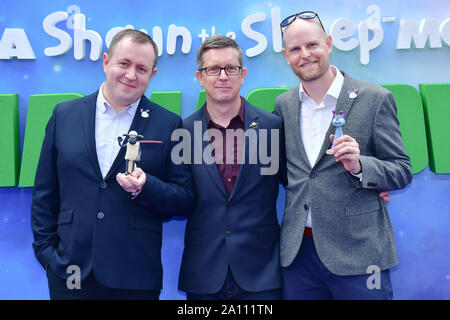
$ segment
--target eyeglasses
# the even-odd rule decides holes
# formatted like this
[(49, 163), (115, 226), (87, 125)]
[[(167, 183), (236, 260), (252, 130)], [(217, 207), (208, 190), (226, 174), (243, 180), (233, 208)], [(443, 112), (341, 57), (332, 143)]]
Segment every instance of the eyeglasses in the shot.
[(237, 66), (227, 65), (229, 66), (222, 67), (214, 66), (210, 67), (206, 67), (198, 69), (198, 71), (205, 71), (208, 76), (219, 76), (222, 70), (224, 70), (226, 75), (231, 76), (236, 76), (240, 74), (242, 69), (242, 66)]
[(292, 23), (297, 17), (301, 19), (313, 19), (317, 18), (324, 32), (326, 33), (325, 29), (317, 13), (316, 13), (312, 11), (302, 11), (304, 12), (297, 13), (289, 16), (283, 20), (280, 24), (281, 32), (283, 33), (288, 25)]

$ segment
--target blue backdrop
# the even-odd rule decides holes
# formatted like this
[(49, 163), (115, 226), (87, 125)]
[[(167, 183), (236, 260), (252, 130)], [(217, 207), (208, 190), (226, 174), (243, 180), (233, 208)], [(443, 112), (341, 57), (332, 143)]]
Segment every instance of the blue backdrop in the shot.
[[(442, 48), (433, 48), (429, 42), (422, 48), (396, 49), (402, 19), (414, 19), (418, 27), (423, 19), (434, 19), (440, 24), (450, 18), (450, 4), (448, 0), (411, 1), (360, 1), (350, 0), (332, 1), (318, 0), (313, 2), (296, 0), (243, 2), (238, 0), (216, 1), (199, 0), (186, 2), (172, 1), (140, 1), (136, 0), (103, 2), (80, 0), (49, 2), (25, 0), (21, 1), (3, 0), (0, 15), (0, 36), (9, 28), (22, 29), (30, 46), (25, 53), (34, 54), (34, 59), (0, 59), (0, 94), (19, 94), (20, 147), (22, 151), (29, 95), (35, 94), (76, 92), (88, 94), (97, 90), (104, 79), (101, 60), (90, 59), (91, 44), (86, 45), (84, 59), (75, 59), (73, 46), (54, 56), (44, 54), (44, 49), (58, 46), (60, 42), (46, 31), (43, 24), (47, 17), (59, 11), (67, 13), (67, 19), (62, 19), (54, 27), (69, 34), (69, 43), (74, 39), (73, 22), (75, 13), (84, 14), (87, 30), (95, 31), (101, 37), (104, 52), (106, 36), (112, 28), (130, 25), (137, 29), (146, 29), (150, 35), (160, 30), (162, 37), (162, 54), (157, 66), (159, 70), (152, 80), (146, 93), (149, 97), (153, 91), (182, 91), (181, 116), (186, 117), (194, 111), (200, 87), (195, 77), (195, 54), (202, 41), (201, 34), (225, 34), (232, 32), (246, 54), (245, 61), (248, 73), (242, 92), (243, 96), (255, 88), (268, 87), (292, 87), (298, 83), (279, 49), (279, 39), (272, 34), (272, 23), (277, 27), (279, 19), (296, 12), (307, 10), (317, 10), (326, 29), (330, 30), (334, 22), (341, 18), (347, 18), (356, 29), (353, 35), (345, 40), (355, 39), (357, 45), (353, 49), (334, 48), (331, 62), (354, 77), (382, 84), (393, 83), (409, 84), (417, 88), (419, 83), (450, 83), (450, 46), (442, 40)], [(399, 265), (391, 270), (395, 299), (450, 299), (450, 203), (447, 197), (450, 189), (450, 175), (432, 173), (428, 167), (415, 175), (412, 183), (404, 190), (392, 192), (389, 208), (398, 246)], [(30, 211), (32, 188), (0, 188), (0, 299), (49, 299), (47, 281), (44, 271), (34, 257), (31, 244)], [(185, 294), (177, 290), (177, 280), (183, 245), (185, 220), (173, 220), (164, 224), (162, 253), (164, 270), (164, 281), (161, 299), (185, 299)], [(358, 33), (358, 24), (369, 19), (379, 23), (383, 31), (382, 41), (369, 51), (369, 61), (364, 61), (361, 49), (367, 49)], [(182, 51), (181, 44), (188, 44), (188, 38), (175, 40), (176, 48), (174, 54), (169, 54), (170, 44), (168, 40), (170, 25), (175, 25), (191, 36), (191, 44)], [(284, 190), (279, 195), (278, 207), (280, 219), (284, 203)], [(247, 22), (260, 35), (254, 35), (245, 26)]]

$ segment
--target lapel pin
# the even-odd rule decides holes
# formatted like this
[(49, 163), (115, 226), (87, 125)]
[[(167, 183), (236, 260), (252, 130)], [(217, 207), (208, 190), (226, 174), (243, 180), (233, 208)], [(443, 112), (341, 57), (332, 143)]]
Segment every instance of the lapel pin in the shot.
[(258, 123), (256, 122), (252, 122), (250, 125), (251, 128), (256, 129), (258, 127)]
[(149, 116), (150, 109), (149, 111), (149, 109), (145, 110), (141, 109), (140, 111), (141, 113), (141, 117), (144, 118), (148, 118)]
[(355, 99), (357, 97), (358, 89), (353, 89), (355, 90), (348, 90), (348, 95), (350, 99)]

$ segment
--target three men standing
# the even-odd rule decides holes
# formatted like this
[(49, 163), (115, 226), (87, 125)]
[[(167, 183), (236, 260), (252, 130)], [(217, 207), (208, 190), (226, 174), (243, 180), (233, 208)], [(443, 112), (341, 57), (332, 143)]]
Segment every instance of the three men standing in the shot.
[[(288, 63), (300, 79), (300, 85), (280, 96), (276, 102), (277, 117), (251, 105), (239, 94), (247, 72), (243, 64), (243, 54), (236, 42), (228, 37), (216, 36), (207, 39), (198, 50), (196, 77), (207, 93), (205, 106), (183, 121), (184, 127), (194, 136), (199, 124), (202, 132), (200, 141), (192, 140), (192, 147), (203, 149), (211, 144), (213, 162), (176, 165), (170, 158), (172, 148), (171, 133), (182, 126), (181, 119), (151, 102), (143, 95), (151, 78), (156, 71), (157, 48), (152, 39), (139, 31), (125, 30), (114, 38), (103, 62), (106, 80), (98, 92), (86, 97), (56, 106), (47, 128), (37, 172), (32, 208), (35, 255), (48, 272), (51, 298), (100, 298), (104, 299), (145, 298), (158, 299), (162, 281), (161, 250), (161, 214), (179, 215), (192, 213), (187, 221), (183, 256), (179, 279), (179, 289), (187, 292), (188, 299), (280, 299), (283, 282), (283, 297), (289, 299), (392, 299), (389, 268), (397, 264), (394, 236), (386, 207), (379, 195), (380, 190), (403, 189), (411, 180), (411, 166), (402, 143), (393, 95), (379, 86), (354, 79), (330, 64), (329, 57), (332, 50), (332, 38), (327, 36), (318, 16), (311, 11), (288, 16), (281, 24), (285, 47), (283, 53)], [(162, 143), (144, 145), (139, 167), (130, 175), (119, 174), (124, 162), (124, 152), (112, 141), (131, 130)], [(249, 161), (261, 147), (269, 154), (278, 153), (280, 170), (274, 174), (261, 174), (267, 163)], [(80, 266), (84, 290), (71, 292), (65, 288), (66, 269), (71, 265)], [(332, 111), (345, 114), (344, 135), (336, 141), (330, 155), (326, 155), (333, 138)], [(280, 234), (276, 212), (276, 201), (280, 179), (286, 183), (286, 206)], [(367, 288), (367, 269), (373, 266), (381, 270), (381, 287), (378, 291)], [(259, 138), (263, 130), (269, 134), (263, 145)]]

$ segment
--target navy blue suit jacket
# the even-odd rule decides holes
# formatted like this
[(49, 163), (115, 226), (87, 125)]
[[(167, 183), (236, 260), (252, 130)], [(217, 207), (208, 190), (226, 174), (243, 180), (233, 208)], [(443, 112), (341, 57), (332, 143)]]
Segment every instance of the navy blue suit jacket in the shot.
[[(188, 292), (202, 294), (212, 294), (220, 290), (224, 283), (229, 265), (233, 275), (239, 286), (245, 290), (255, 292), (281, 288), (279, 252), (279, 228), (276, 211), (276, 202), (279, 185), (279, 173), (272, 175), (261, 175), (260, 169), (270, 165), (262, 165), (259, 156), (256, 164), (249, 164), (249, 140), (245, 139), (246, 162), (242, 164), (232, 193), (228, 196), (216, 164), (191, 164), (197, 201), (194, 211), (188, 218), (185, 234), (185, 243), (179, 279), (179, 289)], [(244, 118), (244, 130), (255, 130), (257, 136), (261, 129), (278, 129), (281, 135), (281, 118), (251, 105), (245, 101)], [(202, 125), (202, 135), (207, 130), (205, 106), (182, 122), (189, 131), (194, 139), (194, 122)], [(210, 143), (197, 136), (192, 144), (194, 150), (202, 142), (201, 151)], [(269, 155), (273, 148), (268, 138)], [(250, 129), (252, 122), (257, 124), (257, 129)], [(262, 147), (258, 138), (258, 150)], [(280, 136), (278, 143), (284, 139)]]
[[(66, 271), (69, 265), (80, 266), (82, 280), (93, 270), (97, 281), (108, 287), (127, 289), (157, 290), (162, 288), (161, 244), (162, 240), (162, 220), (164, 215), (188, 215), (193, 208), (194, 202), (190, 169), (187, 165), (173, 165), (170, 156), (173, 145), (170, 138), (173, 130), (182, 126), (181, 118), (142, 97), (130, 129), (142, 134), (146, 140), (160, 140), (161, 144), (141, 144), (142, 155), (138, 165), (147, 175), (145, 185), (136, 199), (132, 200), (127, 192), (120, 187), (116, 180), (117, 173), (125, 171), (125, 148), (121, 149), (105, 178), (102, 177), (97, 158), (95, 140), (95, 115), (97, 92), (92, 95), (57, 105), (48, 123), (36, 174), (31, 211), (31, 222), (35, 240), (33, 245), (37, 259), (44, 266), (48, 264), (59, 277), (68, 278)], [(150, 110), (148, 119), (141, 117), (140, 109)]]

